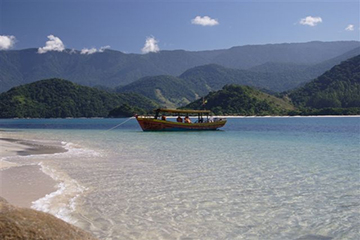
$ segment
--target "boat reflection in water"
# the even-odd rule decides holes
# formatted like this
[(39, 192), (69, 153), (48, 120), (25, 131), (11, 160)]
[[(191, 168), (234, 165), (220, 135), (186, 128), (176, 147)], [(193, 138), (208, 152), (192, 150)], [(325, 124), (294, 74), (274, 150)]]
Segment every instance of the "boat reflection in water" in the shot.
[[(189, 131), (193, 130), (197, 131), (208, 130), (216, 130), (224, 126), (227, 120), (223, 118), (217, 118), (209, 117), (210, 111), (208, 110), (189, 110), (167, 109), (155, 109), (155, 116), (136, 116), (136, 118), (143, 131)], [(197, 119), (193, 124), (188, 116), (197, 116)], [(178, 116), (174, 121), (167, 120), (167, 116)]]

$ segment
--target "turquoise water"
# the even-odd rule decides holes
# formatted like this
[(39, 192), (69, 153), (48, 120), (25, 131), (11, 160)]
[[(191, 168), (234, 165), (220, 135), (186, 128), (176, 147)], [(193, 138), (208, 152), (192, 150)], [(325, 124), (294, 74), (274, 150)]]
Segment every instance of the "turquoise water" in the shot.
[(142, 132), (134, 119), (127, 122), (112, 130), (108, 130), (127, 119), (36, 119), (0, 120), (0, 129), (6, 130), (2, 136), (34, 140), (40, 143), (45, 141), (61, 145), (70, 151), (58, 154), (8, 158), (3, 160), (24, 164), (40, 163), (44, 171), (59, 182), (58, 191), (34, 203), (33, 208), (49, 212), (92, 232), (101, 239), (358, 239), (360, 230), (360, 117), (295, 117), (283, 118), (267, 117), (229, 119), (222, 131), (198, 132)]

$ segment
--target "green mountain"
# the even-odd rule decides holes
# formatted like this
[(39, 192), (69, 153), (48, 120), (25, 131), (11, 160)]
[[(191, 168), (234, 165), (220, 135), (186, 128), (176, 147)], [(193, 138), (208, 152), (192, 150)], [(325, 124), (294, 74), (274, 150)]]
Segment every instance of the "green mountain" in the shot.
[(194, 88), (199, 95), (207, 94), (210, 91), (220, 90), (224, 85), (229, 84), (247, 85), (259, 88), (263, 88), (275, 92), (281, 92), (296, 87), (306, 79), (295, 77), (291, 74), (287, 74), (275, 72), (254, 72), (246, 70), (233, 69), (214, 64), (207, 65), (196, 67), (188, 70), (178, 77), (183, 79), (193, 88)]
[(289, 96), (295, 105), (302, 107), (319, 109), (324, 108), (360, 108), (360, 55), (359, 55), (341, 63), (314, 80), (306, 84), (302, 87), (289, 93)]
[(190, 88), (185, 81), (179, 78), (170, 76), (162, 75), (164, 76), (146, 77), (142, 78), (128, 85), (121, 87), (117, 88), (116, 92), (123, 93), (135, 93), (140, 94), (155, 101), (161, 105), (172, 108), (184, 105), (189, 103), (199, 97), (194, 91), (194, 89)]
[(210, 92), (219, 90), (225, 85), (229, 84), (246, 85), (255, 87), (267, 92), (280, 92), (297, 87), (306, 83), (320, 75), (319, 72), (323, 73), (330, 64), (340, 63), (340, 59), (356, 54), (359, 48), (323, 63), (316, 65), (317, 67), (310, 67), (307, 65), (301, 65), (273, 63), (262, 65), (263, 69), (256, 72), (245, 70), (233, 69), (214, 64), (210, 64), (192, 68), (186, 71), (178, 77), (166, 76), (162, 76), (146, 77), (125, 86), (117, 88), (117, 92), (132, 92), (141, 94), (159, 103), (168, 107), (177, 107), (188, 103), (195, 100), (200, 96), (204, 96)]
[(210, 93), (202, 99), (196, 100), (183, 108), (196, 109), (201, 109), (205, 106), (207, 110), (211, 110), (215, 115), (243, 115), (247, 116), (258, 115), (262, 116), (265, 115), (286, 115), (290, 111), (294, 110), (294, 106), (286, 99), (282, 99), (262, 92), (254, 88), (248, 86), (230, 85), (225, 85), (222, 90)]
[[(354, 41), (345, 42), (318, 42), (283, 44), (251, 45), (231, 48), (224, 50), (202, 51), (194, 52), (179, 50), (145, 54), (127, 54), (117, 51), (107, 50), (88, 55), (82, 54), (78, 51), (68, 50), (61, 52), (49, 52), (42, 54), (38, 54), (36, 49), (0, 51), (0, 93), (16, 86), (37, 81), (41, 79), (56, 78), (66, 79), (79, 84), (89, 86), (101, 85), (107, 87), (114, 87), (131, 83), (143, 77), (161, 75), (179, 76), (187, 70), (201, 65), (216, 64), (228, 68), (247, 69), (271, 62), (310, 65), (318, 64), (341, 55), (358, 47), (360, 42)], [(272, 80), (264, 87), (270, 89), (280, 89), (276, 82)], [(285, 77), (283, 81), (289, 81)]]
[(22, 118), (55, 118), (59, 117), (63, 118), (68, 117), (108, 117), (109, 111), (120, 105), (127, 104), (145, 109), (152, 109), (158, 107), (152, 101), (142, 96), (131, 94), (114, 94), (92, 88), (79, 85), (66, 80), (58, 79), (48, 79), (16, 87), (4, 93), (0, 94), (0, 118), (13, 118), (17, 117)]

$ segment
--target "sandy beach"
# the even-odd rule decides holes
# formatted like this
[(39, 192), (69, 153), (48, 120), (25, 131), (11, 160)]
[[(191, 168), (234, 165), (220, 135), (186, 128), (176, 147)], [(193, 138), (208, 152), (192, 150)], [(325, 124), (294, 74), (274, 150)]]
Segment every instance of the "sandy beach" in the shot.
[(50, 214), (31, 209), (33, 202), (57, 190), (57, 182), (41, 170), (42, 166), (38, 163), (31, 164), (18, 162), (21, 157), (25, 157), (29, 155), (48, 154), (50, 159), (52, 154), (66, 151), (66, 149), (50, 142), (44, 144), (34, 141), (9, 138), (3, 138), (0, 134), (0, 239), (65, 239), (96, 240), (91, 234), (60, 219)]
[(57, 182), (52, 179), (52, 178), (41, 171), (41, 166), (37, 164), (33, 165), (22, 165), (15, 162), (11, 161), (11, 156), (21, 155), (22, 156), (38, 154), (50, 154), (67, 151), (61, 147), (46, 145), (42, 145), (29, 141), (19, 139), (5, 138), (0, 138), (0, 196), (5, 198), (10, 203), (17, 206), (30, 208), (33, 202), (56, 190), (56, 186)]

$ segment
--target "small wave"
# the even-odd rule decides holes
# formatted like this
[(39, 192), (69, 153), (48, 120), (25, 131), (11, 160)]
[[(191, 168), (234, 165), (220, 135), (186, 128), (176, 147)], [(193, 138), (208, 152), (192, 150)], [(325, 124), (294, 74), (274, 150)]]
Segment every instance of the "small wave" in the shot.
[(100, 153), (94, 150), (82, 147), (76, 144), (69, 142), (42, 141), (40, 140), (23, 140), (24, 142), (41, 147), (60, 147), (66, 150), (52, 153), (45, 152), (41, 154), (34, 154), (30, 153), (26, 155), (20, 155), (8, 156), (0, 158), (0, 171), (14, 167), (29, 165), (39, 165), (42, 172), (49, 176), (57, 182), (56, 190), (33, 202), (31, 208), (40, 211), (49, 213), (63, 220), (72, 224), (76, 223), (77, 219), (72, 216), (76, 209), (76, 203), (78, 198), (83, 195), (87, 189), (69, 176), (66, 172), (58, 171), (55, 166), (57, 161), (62, 162), (60, 161), (67, 159), (84, 158), (101, 157)]
[[(63, 147), (68, 151), (64, 153), (61, 154), (71, 155), (75, 155), (87, 157), (100, 157), (101, 155), (100, 153), (94, 150), (90, 149), (84, 148), (80, 146), (70, 142), (62, 142)], [(62, 153), (58, 153), (56, 154), (60, 154)]]
[[(32, 208), (41, 211), (49, 213), (63, 220), (72, 224), (74, 224), (78, 221), (71, 214), (75, 212), (77, 199), (84, 194), (87, 189), (69, 176), (64, 172), (57, 171), (57, 170), (48, 166), (42, 162), (38, 163), (41, 168), (41, 171), (48, 175), (57, 182), (57, 190), (49, 194), (42, 198), (37, 200), (32, 203)], [(55, 159), (71, 159), (81, 157), (81, 158), (94, 157), (101, 157), (100, 153), (94, 150), (85, 148), (73, 143), (62, 141), (61, 146), (68, 151), (51, 154), (53, 156), (51, 162)], [(28, 157), (33, 157), (39, 159), (48, 159), (49, 154), (34, 156), (36, 155), (26, 156)]]
[(5, 161), (12, 158), (10, 157), (1, 157), (0, 160), (0, 171), (6, 170), (13, 167), (19, 166), (19, 164), (13, 162), (7, 161)]
[(73, 224), (78, 221), (70, 216), (75, 211), (76, 207), (76, 201), (79, 196), (87, 189), (79, 184), (76, 180), (69, 178), (66, 174), (62, 174), (50, 168), (45, 166), (41, 163), (39, 163), (43, 172), (51, 177), (58, 182), (56, 191), (46, 195), (46, 196), (33, 202), (31, 208), (41, 211), (49, 213), (68, 222)]

